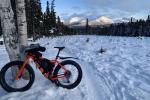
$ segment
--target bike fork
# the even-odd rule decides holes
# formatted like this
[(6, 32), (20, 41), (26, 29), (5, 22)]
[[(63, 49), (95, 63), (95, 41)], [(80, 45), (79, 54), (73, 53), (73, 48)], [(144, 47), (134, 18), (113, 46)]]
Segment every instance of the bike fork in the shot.
[(21, 75), (22, 74), (25, 67), (29, 60), (29, 58), (27, 57), (24, 62), (17, 74), (17, 77), (16, 75), (15, 80), (18, 80)]

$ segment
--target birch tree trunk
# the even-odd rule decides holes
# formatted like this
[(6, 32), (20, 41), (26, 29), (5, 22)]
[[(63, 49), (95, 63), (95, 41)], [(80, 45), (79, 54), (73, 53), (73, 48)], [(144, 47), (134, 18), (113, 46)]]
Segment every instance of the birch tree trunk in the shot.
[[(26, 48), (27, 44), (27, 25), (26, 18), (25, 5), (25, 1), (23, 0), (16, 0), (16, 4), (17, 14), (17, 21), (18, 27), (19, 41), (20, 53), (22, 53), (24, 49), (25, 46)], [(21, 55), (21, 59), (22, 61), (24, 57), (22, 56), (24, 55)]]
[[(10, 60), (11, 61), (18, 60), (19, 58), (19, 36), (16, 30), (16, 26), (15, 22), (14, 15), (13, 11), (11, 7), (11, 3), (10, 0), (0, 0), (0, 15), (2, 30), (4, 40), (5, 46), (9, 56)], [(14, 77), (16, 73), (16, 69), (12, 69), (12, 74)]]
[[(27, 26), (26, 17), (25, 4), (25, 0), (16, 0), (16, 4), (17, 18), (18, 33), (19, 37), (19, 45), (20, 49), (19, 47), (20, 53), (20, 60), (24, 60), (24, 52), (23, 52), (25, 48), (28, 44), (27, 43)], [(23, 78), (28, 80), (29, 78), (29, 72), (28, 74), (27, 70), (24, 70), (22, 77), (23, 77)]]
[(15, 22), (14, 18), (14, 14), (12, 10), (10, 0), (0, 0), (0, 16), (2, 29), (4, 41), (6, 48), (7, 51), (10, 59), (11, 61), (16, 60), (18, 60), (19, 56), (18, 58), (19, 54), (19, 36), (16, 30)]
[[(18, 60), (20, 53), (22, 53), (23, 48), (26, 46), (27, 46), (27, 26), (26, 22), (25, 5), (24, 0), (16, 0), (17, 14), (17, 26), (15, 25), (14, 12), (12, 11), (11, 4), (10, 0), (0, 0), (0, 16), (2, 29), (4, 40), (4, 44), (5, 42), (6, 49), (9, 55), (9, 57), (11, 61), (16, 60)], [(18, 25), (18, 32), (17, 34), (16, 28)]]
[[(2, 29), (3, 35), (5, 46), (9, 56), (10, 60), (10, 61), (19, 60), (20, 60), (20, 57), (22, 61), (23, 60), (23, 56), (22, 52), (25, 46), (27, 46), (27, 28), (26, 19), (25, 8), (25, 4), (24, 0), (16, 0), (16, 9), (14, 10), (17, 10), (17, 27), (15, 23), (14, 13), (12, 9), (10, 0), (0, 0), (0, 16)], [(16, 69), (12, 69), (12, 73), (14, 77), (16, 74)], [(18, 30), (18, 31), (16, 30), (17, 28)]]

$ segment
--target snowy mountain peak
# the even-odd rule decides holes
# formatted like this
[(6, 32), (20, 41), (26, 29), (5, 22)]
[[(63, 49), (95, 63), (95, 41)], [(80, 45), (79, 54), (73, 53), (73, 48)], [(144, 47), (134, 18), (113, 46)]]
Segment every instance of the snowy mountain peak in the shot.
[(102, 16), (98, 18), (97, 19), (90, 22), (90, 25), (99, 25), (112, 24), (113, 22), (114, 21), (109, 18), (105, 16)]
[(97, 19), (95, 20), (98, 22), (109, 23), (113, 23), (113, 21), (109, 18), (105, 16), (102, 16)]
[[(113, 22), (113, 20), (105, 16), (102, 16), (96, 19), (92, 20), (89, 21), (89, 25), (103, 25), (112, 24)], [(77, 25), (82, 26), (86, 25), (86, 20), (80, 17), (72, 17), (71, 19), (70, 17), (69, 23), (70, 25), (74, 25), (79, 26)]]
[(81, 18), (79, 17), (72, 17), (71, 19), (70, 17), (69, 24), (79, 24), (81, 22)]

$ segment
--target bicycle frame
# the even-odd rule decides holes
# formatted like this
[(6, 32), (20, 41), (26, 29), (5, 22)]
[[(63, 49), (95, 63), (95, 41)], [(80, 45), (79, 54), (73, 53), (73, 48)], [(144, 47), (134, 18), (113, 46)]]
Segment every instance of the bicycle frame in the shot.
[[(15, 80), (18, 80), (19, 78), (22, 74), (26, 65), (28, 64), (30, 59), (33, 59), (31, 60), (35, 62), (34, 63), (35, 63), (37, 68), (39, 68), (39, 69), (41, 72), (42, 74), (44, 71), (44, 69), (36, 62), (35, 61), (35, 58), (33, 54), (32, 53), (28, 53), (26, 56), (22, 66), (21, 67), (17, 74), (15, 78)], [(64, 78), (66, 75), (65, 74), (67, 71), (67, 69), (62, 65), (60, 63), (57, 59), (59, 58), (57, 58), (54, 60), (49, 61), (54, 64), (56, 67), (56, 65), (59, 66), (65, 71), (64, 74), (57, 75), (58, 76), (49, 78), (48, 75), (51, 74), (52, 74), (53, 70), (54, 72), (55, 67), (49, 72), (48, 73), (44, 73), (44, 76), (48, 79), (53, 80), (57, 80), (59, 78)], [(43, 59), (43, 57), (40, 57), (40, 59)]]

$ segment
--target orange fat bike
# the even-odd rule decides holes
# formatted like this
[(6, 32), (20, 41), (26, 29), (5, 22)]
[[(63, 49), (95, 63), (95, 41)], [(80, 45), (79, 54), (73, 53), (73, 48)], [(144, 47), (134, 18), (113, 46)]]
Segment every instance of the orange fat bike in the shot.
[(72, 58), (76, 59), (78, 58), (70, 57), (61, 57), (59, 56), (60, 52), (66, 47), (53, 47), (58, 49), (58, 52), (55, 59), (54, 60), (50, 60), (42, 57), (42, 53), (40, 52), (44, 52), (46, 49), (46, 48), (41, 46), (38, 44), (31, 44), (29, 47), (24, 50), (25, 54), (25, 58), (24, 61), (13, 61), (8, 63), (1, 69), (0, 78), (0, 82), (2, 87), (8, 92), (22, 92), (28, 90), (32, 85), (34, 83), (35, 75), (34, 71), (31, 66), (30, 62), (32, 61), (34, 62), (36, 66), (47, 79), (50, 80), (58, 86), (68, 89), (72, 89), (79, 85), (80, 81), (81, 83), (82, 75), (82, 70), (79, 64), (76, 62), (72, 60), (67, 60)]

